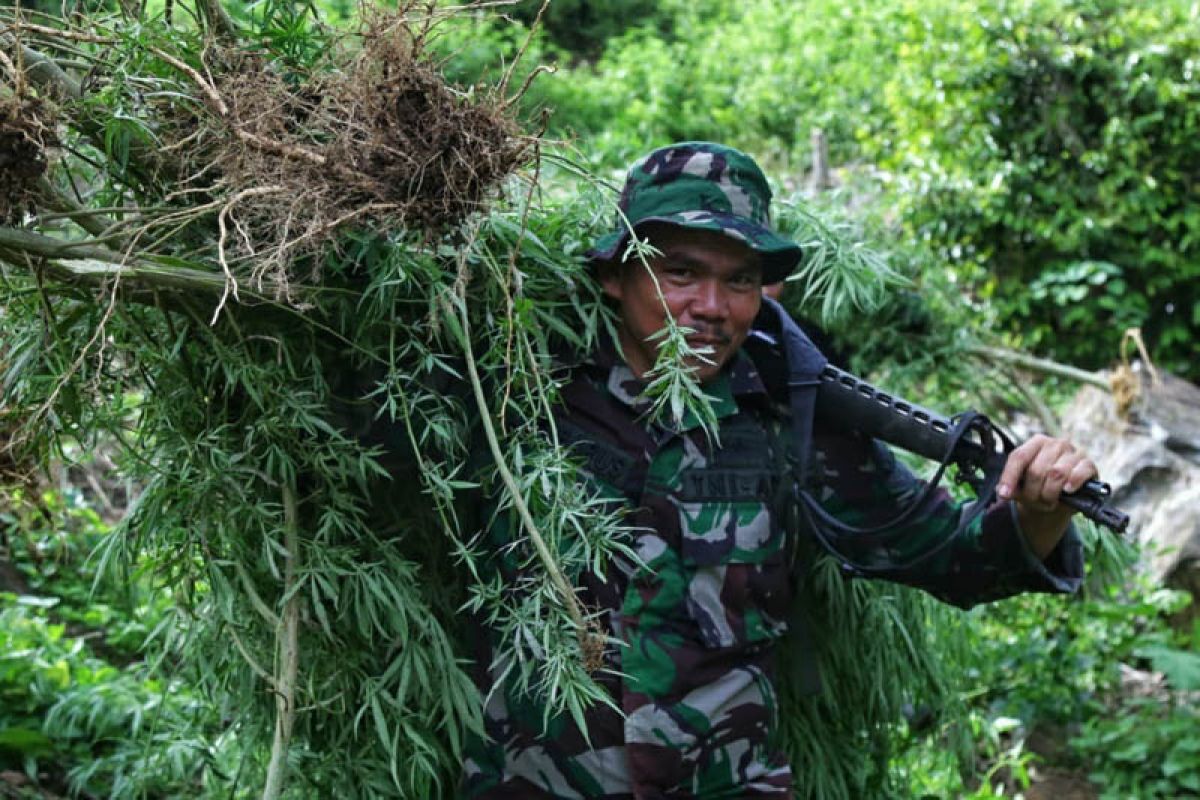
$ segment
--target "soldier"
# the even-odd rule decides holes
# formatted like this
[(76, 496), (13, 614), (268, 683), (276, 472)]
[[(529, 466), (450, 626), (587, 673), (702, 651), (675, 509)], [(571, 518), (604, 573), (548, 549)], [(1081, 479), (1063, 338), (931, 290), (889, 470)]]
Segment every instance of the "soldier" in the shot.
[[(583, 576), (581, 600), (603, 612), (602, 620), (614, 642), (597, 677), (613, 702), (589, 709), (582, 730), (567, 714), (546, 721), (536, 698), (514, 692), (491, 661), (488, 637), (479, 642), (477, 681), (488, 701), (484, 714), (488, 737), (468, 746), (464, 792), (470, 798), (645, 798), (790, 797), (791, 773), (785, 757), (772, 746), (776, 699), (772, 670), (773, 647), (786, 630), (794, 554), (812, 535), (796, 512), (787, 451), (791, 423), (787, 398), (772, 397), (745, 346), (760, 308), (762, 286), (783, 280), (801, 261), (801, 248), (769, 228), (770, 190), (756, 162), (736, 149), (690, 141), (656, 150), (631, 168), (619, 205), (626, 219), (659, 252), (645, 263), (625, 257), (629, 235), (624, 227), (601, 240), (590, 254), (603, 290), (619, 312), (618, 341), (608, 342), (572, 370), (555, 423), (561, 437), (577, 449), (590, 481), (626, 507), (637, 563), (614, 558), (605, 576)], [(1094, 464), (1064, 441), (1038, 435), (1012, 452), (999, 482), (999, 501), (954, 537), (962, 511), (942, 491), (930, 495), (886, 548), (866, 542), (857, 556), (886, 578), (920, 587), (961, 607), (1026, 591), (1073, 592), (1083, 579), (1082, 550), (1059, 496), (1095, 476)], [(879, 444), (847, 431), (816, 428), (806, 471), (824, 512), (862, 525), (885, 520), (920, 494), (922, 485)], [(691, 418), (673, 426), (649, 419), (644, 378), (656, 361), (656, 337), (669, 315), (691, 331), (688, 343), (707, 354), (692, 363), (718, 418), (719, 446)], [(491, 541), (500, 553), (508, 536), (498, 524)]]

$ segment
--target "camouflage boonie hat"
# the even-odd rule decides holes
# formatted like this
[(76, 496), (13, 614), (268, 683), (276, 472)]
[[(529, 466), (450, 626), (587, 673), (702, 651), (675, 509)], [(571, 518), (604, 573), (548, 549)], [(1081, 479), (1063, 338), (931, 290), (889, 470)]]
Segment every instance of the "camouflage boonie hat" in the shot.
[[(681, 142), (657, 149), (630, 167), (618, 206), (634, 228), (642, 223), (656, 221), (692, 228), (717, 231), (743, 242), (762, 255), (763, 284), (782, 281), (801, 262), (802, 250), (795, 242), (772, 231), (769, 226), (769, 205), (772, 195), (762, 171), (751, 157), (731, 147), (709, 142)], [(586, 255), (592, 260), (609, 260), (623, 252), (630, 233), (622, 221), (617, 230), (601, 238)]]

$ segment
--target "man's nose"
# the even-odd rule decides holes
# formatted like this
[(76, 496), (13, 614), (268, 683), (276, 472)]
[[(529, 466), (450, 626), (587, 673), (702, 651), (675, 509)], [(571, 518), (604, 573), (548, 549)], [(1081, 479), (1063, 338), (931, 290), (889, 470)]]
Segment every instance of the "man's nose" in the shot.
[(725, 294), (725, 290), (720, 281), (714, 280), (706, 280), (699, 283), (692, 305), (691, 311), (696, 316), (708, 319), (724, 319), (728, 313), (728, 300)]

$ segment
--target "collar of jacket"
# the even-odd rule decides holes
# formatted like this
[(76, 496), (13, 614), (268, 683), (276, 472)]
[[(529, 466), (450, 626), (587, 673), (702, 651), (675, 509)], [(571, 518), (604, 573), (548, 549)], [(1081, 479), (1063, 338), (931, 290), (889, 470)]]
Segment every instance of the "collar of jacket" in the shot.
[[(753, 361), (740, 349), (720, 373), (701, 387), (710, 400), (717, 419), (723, 419), (737, 413), (740, 404), (752, 399), (767, 401), (766, 389)], [(603, 381), (609, 393), (622, 403), (641, 415), (649, 413), (652, 401), (644, 394), (649, 382), (636, 377), (620, 355), (611, 339), (605, 338), (586, 361), (586, 366)], [(669, 426), (674, 433), (682, 433), (701, 427), (701, 419), (688, 409), (679, 426)]]

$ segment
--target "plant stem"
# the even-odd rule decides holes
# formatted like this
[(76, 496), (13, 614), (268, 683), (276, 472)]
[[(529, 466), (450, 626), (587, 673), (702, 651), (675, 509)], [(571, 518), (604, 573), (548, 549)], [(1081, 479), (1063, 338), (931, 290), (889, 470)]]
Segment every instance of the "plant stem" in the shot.
[(1011, 367), (1001, 371), (1039, 419), (1044, 432), (1052, 436), (1061, 436), (1061, 427), (1054, 413), (1048, 406), (1045, 401), (1029, 388), (1028, 381), (1022, 381), (1017, 371)]
[(118, 264), (121, 260), (120, 253), (89, 241), (68, 241), (20, 229), (0, 227), (0, 246), (26, 252), (32, 255), (49, 258), (87, 259), (106, 260)]
[[(98, 237), (103, 237), (114, 227), (114, 221), (105, 219), (101, 214), (84, 208), (73, 199), (58, 192), (44, 176), (38, 181), (38, 188), (48, 206), (62, 216), (70, 219), (93, 236)], [(43, 223), (52, 218), (48, 215), (43, 214), (38, 217)]]
[(469, 376), (484, 432), (493, 460), (502, 479), (511, 496), (515, 508), (553, 584), (558, 591), (569, 614), (577, 627), (582, 651), (587, 652), (587, 627), (577, 596), (563, 574), (540, 533), (513, 474), (508, 467), (491, 419), (489, 405), (477, 369), (470, 341), (469, 319), (464, 298), (460, 296), (457, 304), (462, 328), (464, 353)]
[(266, 780), (262, 796), (263, 800), (276, 800), (281, 794), (286, 776), (286, 760), (295, 721), (295, 692), (298, 670), (299, 651), (298, 647), (299, 593), (295, 591), (299, 549), (296, 498), (290, 486), (284, 485), (282, 489), (284, 512), (284, 530), (286, 555), (284, 575), (284, 592), (285, 602), (277, 637), (278, 654), (274, 682), (276, 702), (276, 725)]
[[(223, 274), (206, 270), (163, 265), (141, 258), (124, 258), (121, 253), (84, 241), (71, 242), (18, 229), (0, 227), (0, 248), (34, 256), (40, 259), (62, 259), (51, 261), (38, 261), (54, 277), (64, 280), (91, 279), (98, 281), (113, 278), (132, 281), (148, 288), (157, 288), (211, 292), (222, 292), (228, 285), (228, 280)], [(279, 287), (264, 281), (263, 293), (256, 292), (243, 285), (238, 288), (254, 299), (269, 301), (266, 292), (278, 291)]]
[(196, 4), (210, 30), (219, 38), (231, 43), (236, 43), (238, 39), (238, 31), (237, 26), (230, 14), (226, 11), (219, 0), (197, 0)]
[(1111, 389), (1108, 379), (1102, 374), (1088, 371), (1049, 360), (1010, 350), (982, 345), (975, 345), (967, 347), (967, 352), (976, 357), (997, 361), (1097, 386), (1107, 390)]

